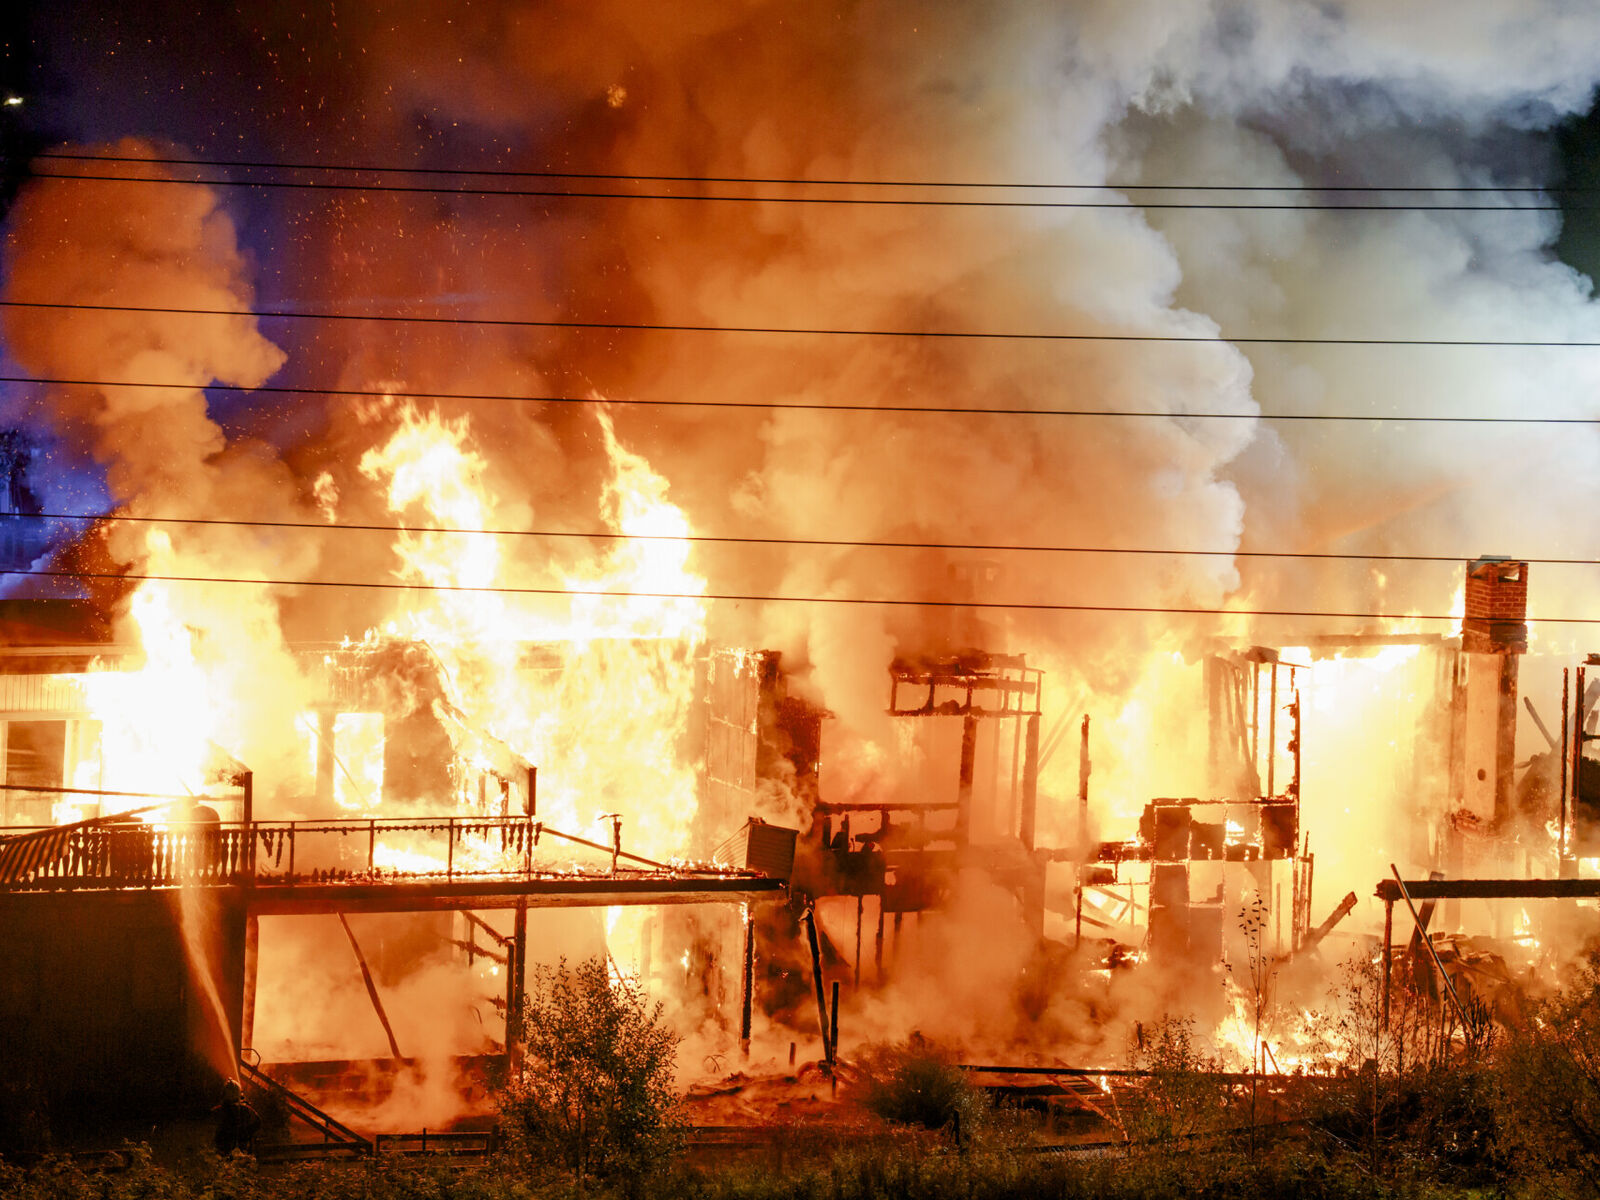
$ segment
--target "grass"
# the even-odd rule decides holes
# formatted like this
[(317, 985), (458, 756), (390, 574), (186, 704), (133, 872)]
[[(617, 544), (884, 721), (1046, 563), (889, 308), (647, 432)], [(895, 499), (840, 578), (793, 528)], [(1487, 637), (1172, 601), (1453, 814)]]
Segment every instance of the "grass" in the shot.
[(1249, 1153), (1243, 1143), (1184, 1152), (1156, 1143), (1101, 1158), (1042, 1153), (992, 1142), (959, 1150), (952, 1142), (882, 1127), (870, 1135), (857, 1131), (807, 1140), (804, 1147), (783, 1139), (738, 1161), (698, 1165), (683, 1161), (647, 1174), (603, 1184), (509, 1154), (471, 1164), (385, 1157), (355, 1163), (270, 1166), (242, 1157), (225, 1162), (203, 1155), (175, 1164), (160, 1164), (143, 1148), (130, 1146), (120, 1164), (84, 1166), (69, 1159), (45, 1159), (26, 1169), (0, 1162), (0, 1195), (10, 1200), (523, 1200), (914, 1200), (1043, 1200), (1218, 1200), (1293, 1197), (1315, 1200), (1371, 1197), (1424, 1200), (1455, 1200), (1488, 1195), (1562, 1194), (1532, 1181), (1452, 1180), (1427, 1158), (1389, 1150), (1376, 1177), (1370, 1171), (1366, 1154), (1301, 1130)]

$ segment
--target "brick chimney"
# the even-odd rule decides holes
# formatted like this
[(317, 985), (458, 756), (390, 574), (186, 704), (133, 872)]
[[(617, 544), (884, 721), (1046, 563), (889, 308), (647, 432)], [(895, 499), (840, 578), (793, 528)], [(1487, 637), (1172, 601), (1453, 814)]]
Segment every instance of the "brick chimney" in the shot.
[(1459, 803), (1483, 822), (1503, 827), (1512, 812), (1514, 778), (1518, 659), (1527, 649), (1526, 614), (1528, 563), (1488, 555), (1466, 564), (1465, 611), (1461, 632), (1460, 703), (1460, 784)]
[(1465, 585), (1465, 614), (1462, 626), (1462, 648), (1468, 652), (1488, 654), (1523, 654), (1527, 647), (1526, 611), (1528, 563), (1495, 557), (1485, 557), (1468, 564)]

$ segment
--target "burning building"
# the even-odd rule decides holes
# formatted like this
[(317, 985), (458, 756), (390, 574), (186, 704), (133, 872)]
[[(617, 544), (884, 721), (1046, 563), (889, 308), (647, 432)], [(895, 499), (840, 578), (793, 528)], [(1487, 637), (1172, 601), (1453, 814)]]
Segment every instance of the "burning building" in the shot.
[[(1285, 19), (1266, 4), (1165, 11), (1085, 4), (902, 10), (868, 1), (801, 23), (780, 6), (450, 5), (225, 15), (204, 24), (157, 0), (84, 19), (72, 3), (37, 14), (37, 47), (71, 64), (5, 110), (38, 158), (6, 181), (0, 424), (25, 436), (0, 448), (5, 601), (69, 601), (5, 614), (5, 821), (38, 828), (25, 868), (48, 878), (123, 878), (143, 837), (179, 875), (211, 857), (207, 838), (105, 824), (168, 795), (214, 810), (235, 856), (249, 778), (248, 875), (336, 873), (294, 888), (491, 875), (540, 826), (581, 838), (584, 869), (760, 860), (795, 830), (794, 894), (811, 898), (823, 968), (866, 989), (850, 1036), (894, 1036), (909, 1025), (967, 1044), (1040, 1042), (1107, 1061), (1123, 1014), (1173, 995), (1104, 963), (1199, 968), (1227, 949), (1238, 904), (1259, 895), (1275, 951), (1305, 947), (1347, 893), (1360, 898), (1338, 933), (1382, 929), (1374, 872), (1536, 874), (1545, 822), (1589, 848), (1585, 684), (1533, 774), (1512, 725), (1582, 648), (1549, 614), (1586, 621), (1595, 579), (1547, 514), (1588, 511), (1600, 451), (1568, 426), (1592, 418), (1594, 307), (1585, 281), (1558, 256), (1551, 129), (1586, 109), (1597, 78), (1589, 13), (1332, 5)], [(131, 1005), (172, 1029), (221, 1008), (228, 1049), (242, 1049), (251, 938), (260, 957), (251, 1037), (269, 1061), (502, 1053), (516, 910), (381, 922), (228, 908), (216, 1003), (191, 987), (150, 886), (145, 899), (88, 898), (153, 947), (146, 966), (120, 959)], [(534, 945), (613, 952), (683, 997), (686, 1028), (737, 1029), (739, 976), (756, 978), (779, 1048), (815, 1029), (797, 914), (757, 903), (756, 953), (731, 907), (530, 916)], [(8, 1012), (48, 1016), (51, 925), (92, 930), (55, 886)], [(1546, 610), (1512, 613), (1527, 567), (1483, 559), (1468, 578), (1463, 642), (1450, 603), (1464, 542), (1526, 547)], [(404, 991), (474, 996), (430, 1031), (409, 1028)], [(1102, 938), (1092, 989), (1060, 964)]]

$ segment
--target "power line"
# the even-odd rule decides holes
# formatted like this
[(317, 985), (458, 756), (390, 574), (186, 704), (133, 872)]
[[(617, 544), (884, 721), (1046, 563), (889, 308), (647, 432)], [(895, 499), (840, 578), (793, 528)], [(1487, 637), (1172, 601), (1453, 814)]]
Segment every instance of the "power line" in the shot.
[(919, 197), (764, 196), (659, 192), (581, 191), (569, 188), (551, 189), (476, 188), (290, 180), (190, 179), (29, 171), (31, 178), (53, 180), (337, 192), (418, 194), (432, 196), (451, 195), (477, 198), (568, 199), (830, 206), (903, 207), (991, 209), (1102, 210), (1374, 212), (1532, 212), (1563, 211), (1558, 203), (1502, 204), (1411, 204), (1377, 203), (1133, 201), (1126, 198), (1108, 200), (959, 199)]
[(389, 323), (473, 327), (565, 329), (622, 332), (671, 332), (755, 335), (1015, 341), (1133, 343), (1149, 344), (1278, 345), (1514, 348), (1600, 348), (1600, 340), (1574, 340), (1395, 338), (1354, 338), (1107, 333), (1076, 333), (850, 328), (704, 325), (699, 324), (487, 318), (353, 313), (281, 309), (273, 311), (32, 301), (0, 299), (0, 307), (51, 310), (147, 313), (151, 314)]
[[(1210, 550), (1159, 548), (1054, 545), (1016, 545), (923, 541), (861, 540), (706, 535), (632, 534), (623, 532), (401, 525), (397, 524), (296, 521), (130, 515), (113, 512), (90, 514), (42, 512), (15, 515), (30, 519), (95, 521), (329, 531), (555, 538), (625, 541), (650, 541), (794, 547), (1085, 554), (1173, 557), (1200, 557), (1372, 562), (1446, 563), (1458, 565), (1474, 560), (1474, 555), (1372, 554), (1246, 550)], [(1600, 558), (1521, 558), (1524, 563), (1557, 566), (1600, 566)]]
[(801, 411), (996, 416), (1222, 420), (1248, 420), (1517, 425), (1592, 425), (1600, 417), (1494, 416), (1418, 414), (1366, 414), (1105, 409), (986, 408), (955, 406), (827, 403), (731, 400), (663, 400), (593, 396), (535, 395), (509, 393), (466, 393), (377, 389), (326, 388), (279, 385), (196, 384), (15, 375), (0, 375), (0, 383), (193, 391), (201, 390), (245, 394), (258, 393), (367, 399), (424, 399), (477, 402)]
[[(834, 604), (862, 607), (906, 607), (1078, 613), (1353, 619), (1458, 623), (1458, 615), (1349, 611), (1227, 608), (1138, 605), (1108, 605), (1025, 602), (964, 601), (881, 597), (791, 596), (731, 593), (700, 593), (457, 585), (395, 581), (286, 579), (42, 570), (5, 571), (8, 575), (107, 580), (375, 590), (424, 591), (451, 593), (627, 599), (815, 604)], [(1529, 624), (1600, 625), (1600, 618), (1552, 617), (1527, 617)]]
[(575, 179), (593, 181), (665, 183), (701, 183), (788, 186), (817, 186), (957, 190), (1054, 190), (1290, 192), (1469, 194), (1589, 194), (1600, 192), (1598, 188), (1564, 185), (1359, 185), (1140, 183), (1109, 181), (1104, 183), (1060, 182), (844, 179), (761, 176), (725, 176), (609, 173), (495, 168), (431, 168), (415, 166), (367, 165), (210, 159), (195, 157), (146, 157), (49, 151), (35, 155), (33, 160), (49, 160), (168, 165), (238, 169), (298, 170), (358, 173), (534, 179)]

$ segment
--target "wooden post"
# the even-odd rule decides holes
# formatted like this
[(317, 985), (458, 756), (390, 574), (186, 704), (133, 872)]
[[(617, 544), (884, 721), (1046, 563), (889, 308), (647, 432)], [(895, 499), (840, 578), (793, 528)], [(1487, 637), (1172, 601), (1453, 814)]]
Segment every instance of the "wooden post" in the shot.
[(1392, 965), (1392, 934), (1394, 901), (1388, 898), (1385, 903), (1384, 937), (1382, 951), (1382, 1010), (1381, 1027), (1385, 1030), (1389, 1027)]
[(1584, 801), (1582, 779), (1583, 749), (1585, 738), (1585, 710), (1587, 683), (1585, 666), (1579, 666), (1576, 670), (1573, 701), (1572, 732), (1570, 747), (1564, 749), (1570, 756), (1570, 819), (1575, 828)]
[(829, 1062), (831, 1067), (837, 1060), (840, 989), (840, 982), (836, 979), (832, 982), (830, 1023), (828, 1039), (829, 1043)]
[(1269, 797), (1275, 795), (1275, 765), (1277, 753), (1276, 724), (1278, 685), (1278, 664), (1275, 660), (1271, 665), (1269, 691), (1268, 739), (1267, 766), (1267, 786), (1266, 793)]
[(754, 969), (755, 925), (748, 903), (743, 908), (743, 952), (741, 978), (741, 1009), (739, 1042), (741, 1055), (745, 1060), (749, 1059), (752, 1024)]
[(253, 1030), (256, 1000), (259, 945), (259, 918), (252, 913), (246, 916), (244, 948), (244, 972), (239, 1044), (236, 1049), (241, 1051), (253, 1045)]
[(238, 777), (242, 792), (241, 814), (243, 827), (242, 834), (244, 843), (242, 868), (246, 887), (253, 886), (254, 881), (256, 854), (256, 835), (253, 825), (253, 772), (245, 771)]
[(403, 1058), (365, 957), (345, 915), (341, 911), (337, 916), (351, 945), (359, 966), (361, 975), (370, 1000), (386, 1035), (392, 1057), (398, 1059)]
[(1038, 777), (1039, 771), (1039, 714), (1032, 714), (1027, 718), (1023, 748), (1023, 766), (1020, 814), (1018, 835), (1025, 849), (1031, 852), (1035, 846)]
[(1568, 842), (1567, 833), (1569, 822), (1569, 758), (1568, 747), (1570, 735), (1569, 689), (1570, 677), (1570, 668), (1563, 668), (1562, 713), (1560, 763), (1558, 856), (1558, 877), (1565, 878), (1570, 877), (1568, 871)]
[(316, 734), (317, 738), (315, 788), (316, 801), (325, 811), (333, 811), (335, 799), (335, 714), (331, 709), (323, 708), (316, 712)]
[(525, 897), (519, 899), (515, 910), (513, 936), (508, 947), (507, 970), (508, 975), (507, 1018), (507, 1045), (508, 1065), (514, 1074), (520, 1073), (525, 1039), (522, 1020), (526, 989), (527, 937), (527, 903)]
[(855, 937), (855, 947), (852, 988), (859, 988), (862, 944), (862, 933), (864, 914), (864, 894), (857, 894), (857, 915)]
[[(1079, 796), (1077, 857), (1081, 860), (1087, 860), (1088, 834), (1089, 823), (1088, 818), (1089, 783), (1091, 768), (1089, 749), (1090, 716), (1086, 714), (1082, 718), (1079, 763)], [(1037, 751), (1037, 717), (1034, 717), (1030, 730), (1030, 745)], [(1031, 827), (1028, 837), (1024, 839), (1025, 847), (1031, 851), (1034, 847)], [(1036, 785), (1037, 769), (1035, 765), (1034, 773)]]
[(1444, 985), (1458, 1019), (1465, 1028), (1466, 1019), (1452, 981), (1441, 961), (1431, 939), (1425, 932), (1425, 924), (1419, 916), (1416, 908), (1395, 865), (1391, 863), (1391, 870), (1400, 892), (1410, 911), (1423, 945), (1428, 951)]
[(877, 921), (874, 947), (875, 955), (875, 980), (881, 986), (884, 981), (884, 955), (885, 929), (884, 896), (880, 893), (877, 898)]
[(808, 906), (804, 914), (811, 958), (815, 997), (819, 1019), (819, 1032), (823, 1045), (825, 1066), (831, 1076), (833, 1067), (833, 1056), (829, 1033), (828, 1009), (825, 995), (819, 944), (813, 907)]
[(955, 836), (958, 847), (964, 849), (969, 843), (971, 834), (972, 800), (978, 721), (977, 717), (969, 712), (963, 719), (960, 766), (959, 771)]
[(1074, 950), (1081, 946), (1081, 938), (1083, 907), (1083, 896), (1085, 864), (1079, 863), (1077, 869), (1075, 932)]

